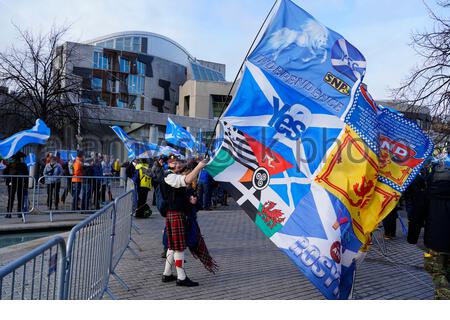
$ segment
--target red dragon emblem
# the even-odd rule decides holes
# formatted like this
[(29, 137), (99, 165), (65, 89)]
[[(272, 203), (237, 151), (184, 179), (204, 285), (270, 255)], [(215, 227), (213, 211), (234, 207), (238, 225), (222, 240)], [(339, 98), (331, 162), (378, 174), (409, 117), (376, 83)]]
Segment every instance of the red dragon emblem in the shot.
[(276, 205), (277, 204), (271, 201), (266, 201), (262, 207), (262, 211), (257, 213), (260, 215), (262, 219), (270, 229), (271, 229), (280, 223), (282, 223), (285, 219), (285, 217), (283, 217), (283, 212), (279, 209), (274, 209)]

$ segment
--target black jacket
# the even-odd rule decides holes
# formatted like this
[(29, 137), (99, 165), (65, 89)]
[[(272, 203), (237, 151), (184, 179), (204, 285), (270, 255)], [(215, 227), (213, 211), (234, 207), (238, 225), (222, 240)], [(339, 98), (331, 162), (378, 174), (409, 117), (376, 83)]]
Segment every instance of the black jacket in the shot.
[(425, 220), (424, 244), (430, 249), (440, 252), (446, 252), (450, 253), (450, 169), (446, 168), (436, 168), (430, 179), (430, 183), (428, 193), (429, 202), (427, 214)]
[(427, 182), (428, 176), (424, 170), (414, 179), (414, 180), (408, 188), (404, 194), (409, 223), (408, 230), (407, 241), (412, 244), (416, 244), (418, 240), (421, 230), (424, 225), (424, 222), (428, 208)]

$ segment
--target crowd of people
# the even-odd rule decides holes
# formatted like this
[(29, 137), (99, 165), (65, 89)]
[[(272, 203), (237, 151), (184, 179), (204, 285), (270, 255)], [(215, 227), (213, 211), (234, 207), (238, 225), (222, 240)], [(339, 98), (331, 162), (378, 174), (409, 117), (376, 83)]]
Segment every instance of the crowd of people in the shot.
[[(68, 195), (72, 196), (71, 206), (64, 207), (65, 211), (84, 211), (97, 210), (104, 204), (113, 200), (111, 188), (111, 177), (119, 177), (121, 165), (118, 158), (114, 161), (108, 155), (91, 152), (90, 157), (85, 157), (84, 151), (79, 151), (75, 159), (63, 160), (57, 151), (55, 155), (49, 153), (40, 161), (37, 179), (42, 186), (46, 188), (47, 196), (46, 200), (47, 210), (61, 210), (61, 204), (65, 205)], [(2, 174), (8, 176), (5, 180), (8, 192), (8, 198), (7, 211), (12, 213), (15, 200), (17, 198), (17, 213), (28, 212), (28, 177), (31, 173), (23, 160), (26, 155), (19, 151), (6, 162)], [(11, 218), (12, 214), (7, 214), (4, 218)], [(19, 213), (18, 218), (23, 216)]]

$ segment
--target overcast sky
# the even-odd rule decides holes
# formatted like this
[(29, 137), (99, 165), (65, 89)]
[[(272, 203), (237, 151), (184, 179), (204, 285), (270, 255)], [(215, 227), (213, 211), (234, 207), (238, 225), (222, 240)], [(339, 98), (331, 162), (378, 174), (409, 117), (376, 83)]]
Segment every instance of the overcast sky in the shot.
[[(51, 25), (71, 24), (72, 28), (67, 40), (82, 41), (115, 32), (135, 30), (155, 32), (169, 37), (179, 43), (197, 58), (227, 64), (227, 80), (233, 80), (242, 60), (265, 17), (275, 0), (124, 0), (120, 1), (90, 0), (65, 1), (61, 0), (0, 0), (0, 51), (17, 42), (17, 34), (11, 22), (28, 29), (47, 31)], [(295, 3), (303, 8), (325, 25), (341, 34), (365, 55), (367, 62), (367, 71), (365, 80), (373, 97), (377, 99), (389, 98), (389, 88), (397, 87), (413, 66), (420, 63), (420, 59), (409, 46), (411, 32), (431, 29), (433, 25), (422, 0), (294, 0)], [(432, 8), (436, 8), (433, 0), (425, 0)], [(441, 9), (440, 13), (448, 14)]]

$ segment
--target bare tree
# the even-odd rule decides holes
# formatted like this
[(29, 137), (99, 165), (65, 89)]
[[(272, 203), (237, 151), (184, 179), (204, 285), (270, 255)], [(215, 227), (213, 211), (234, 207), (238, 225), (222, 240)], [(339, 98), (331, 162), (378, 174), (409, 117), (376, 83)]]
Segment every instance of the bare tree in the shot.
[[(412, 35), (412, 41), (411, 45), (415, 50), (423, 59), (420, 64), (413, 69), (410, 74), (402, 84), (400, 88), (393, 90), (393, 99), (409, 106), (409, 111), (416, 112), (428, 108), (432, 117), (433, 129), (444, 129), (444, 134), (443, 138), (448, 138), (448, 124), (450, 116), (450, 21), (449, 17), (438, 16), (426, 3), (425, 5), (434, 24), (433, 29), (423, 32), (417, 32)], [(440, 7), (446, 9), (450, 8), (450, 0), (436, 1)]]
[(2, 93), (3, 97), (0, 101), (0, 112), (4, 121), (8, 116), (20, 120), (19, 127), (15, 126), (15, 132), (21, 126), (30, 128), (39, 117), (54, 131), (60, 132), (65, 126), (77, 123), (78, 119), (77, 107), (78, 103), (77, 97), (80, 91), (81, 80), (67, 71), (67, 67), (72, 63), (74, 49), (66, 45), (61, 45), (62, 39), (70, 27), (54, 27), (46, 34), (41, 33), (35, 34), (29, 31), (25, 31), (16, 26), (22, 46), (12, 46), (0, 54), (0, 85), (10, 89)]

